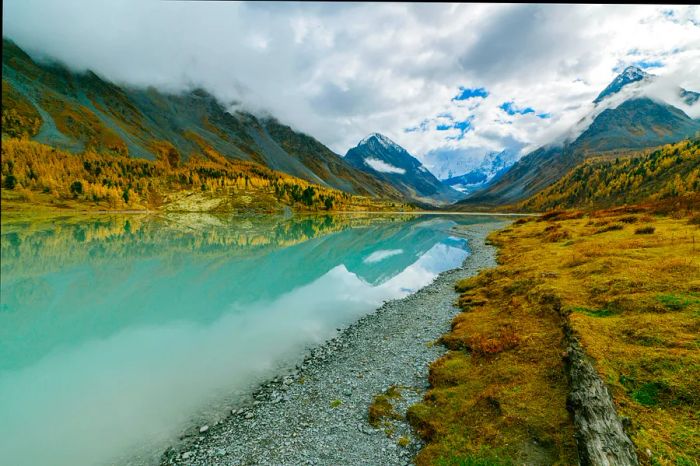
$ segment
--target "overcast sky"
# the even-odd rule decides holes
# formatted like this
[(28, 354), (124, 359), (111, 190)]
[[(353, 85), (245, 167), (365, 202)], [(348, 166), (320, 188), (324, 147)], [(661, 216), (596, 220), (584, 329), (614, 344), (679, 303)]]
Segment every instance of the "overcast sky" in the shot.
[(472, 161), (487, 152), (509, 148), (523, 152), (553, 139), (590, 110), (590, 102), (625, 66), (635, 64), (691, 90), (700, 91), (700, 10), (696, 7), (558, 5), (405, 4), (321, 3), (303, 4), (125, 0), (4, 0), (3, 33), (33, 55), (44, 54), (77, 69), (90, 69), (112, 81), (139, 86), (153, 85), (173, 92), (200, 85), (215, 94), (223, 103), (240, 102), (245, 109), (272, 114), (291, 126), (309, 133), (342, 155), (368, 133), (381, 131), (439, 172), (439, 160)]

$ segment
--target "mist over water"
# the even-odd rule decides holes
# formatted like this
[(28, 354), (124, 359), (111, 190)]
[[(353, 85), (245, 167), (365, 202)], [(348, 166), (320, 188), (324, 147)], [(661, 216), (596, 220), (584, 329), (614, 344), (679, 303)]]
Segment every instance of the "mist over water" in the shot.
[(430, 283), (441, 271), (456, 267), (468, 256), (467, 242), (448, 231), (454, 224), (484, 222), (480, 217), (392, 216), (331, 216), (247, 219), (201, 215), (150, 217), (133, 215), (68, 218), (46, 222), (3, 223), (0, 316), (0, 445), (3, 463), (17, 465), (55, 465), (136, 464), (157, 462), (160, 453), (186, 428), (196, 423), (212, 422), (240, 402), (261, 381), (299, 362), (306, 349), (335, 335), (338, 327), (345, 326), (389, 300), (407, 295)]

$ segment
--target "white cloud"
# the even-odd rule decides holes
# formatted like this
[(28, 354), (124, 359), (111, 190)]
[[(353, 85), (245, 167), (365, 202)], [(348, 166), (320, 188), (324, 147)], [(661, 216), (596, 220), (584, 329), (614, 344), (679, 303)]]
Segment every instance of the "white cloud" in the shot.
[(373, 169), (379, 172), (388, 173), (405, 174), (405, 169), (400, 168), (392, 165), (381, 160), (374, 158), (368, 157), (363, 160), (368, 165)]
[[(664, 64), (652, 71), (692, 90), (700, 90), (700, 11), (696, 6), (604, 5), (373, 4), (192, 2), (51, 0), (6, 0), (4, 4), (4, 33), (32, 52), (41, 52), (80, 69), (90, 68), (109, 79), (138, 86), (153, 85), (174, 91), (202, 85), (224, 102), (235, 101), (251, 111), (268, 113), (317, 138), (342, 155), (366, 134), (379, 131), (405, 147), (429, 167), (437, 164), (436, 153), (468, 165), (487, 152), (509, 148), (525, 151), (548, 142), (576, 123), (621, 67), (641, 61)], [(453, 102), (461, 86), (488, 89), (487, 98)], [(454, 122), (470, 119), (470, 131), (436, 129), (448, 113)], [(511, 100), (519, 108), (531, 107), (536, 113), (508, 115), (498, 107)]]
[(404, 251), (401, 249), (395, 249), (391, 250), (379, 250), (372, 253), (362, 261), (367, 264), (376, 263), (388, 258), (398, 255), (403, 254)]

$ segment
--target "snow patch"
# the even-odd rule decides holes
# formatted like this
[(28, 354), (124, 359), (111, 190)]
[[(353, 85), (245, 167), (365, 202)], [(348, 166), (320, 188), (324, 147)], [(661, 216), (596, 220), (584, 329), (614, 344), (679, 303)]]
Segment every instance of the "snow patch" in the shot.
[(373, 158), (368, 157), (363, 160), (366, 164), (376, 171), (386, 173), (405, 174), (406, 170), (392, 165), (381, 160)]

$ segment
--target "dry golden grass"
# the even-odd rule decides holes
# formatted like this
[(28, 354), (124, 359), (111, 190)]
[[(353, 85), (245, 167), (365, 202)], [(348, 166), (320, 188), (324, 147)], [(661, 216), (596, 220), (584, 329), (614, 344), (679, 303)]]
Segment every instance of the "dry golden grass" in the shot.
[[(700, 455), (700, 233), (691, 211), (674, 217), (654, 215), (643, 208), (628, 208), (590, 213), (555, 211), (535, 220), (518, 220), (513, 226), (492, 235), (491, 240), (500, 247), (497, 267), (458, 284), (460, 313), (454, 320), (452, 330), (441, 339), (451, 351), (431, 366), (431, 389), (422, 403), (410, 409), (410, 420), (429, 443), (418, 456), (418, 464), (467, 464), (497, 455), (496, 464), (576, 464), (572, 422), (566, 409), (568, 383), (562, 362), (562, 324), (567, 317), (603, 380), (608, 384), (619, 414), (632, 420), (628, 433), (636, 445), (641, 464), (692, 465)], [(652, 233), (634, 234), (639, 225), (655, 227)], [(566, 231), (566, 238), (555, 238)]]

